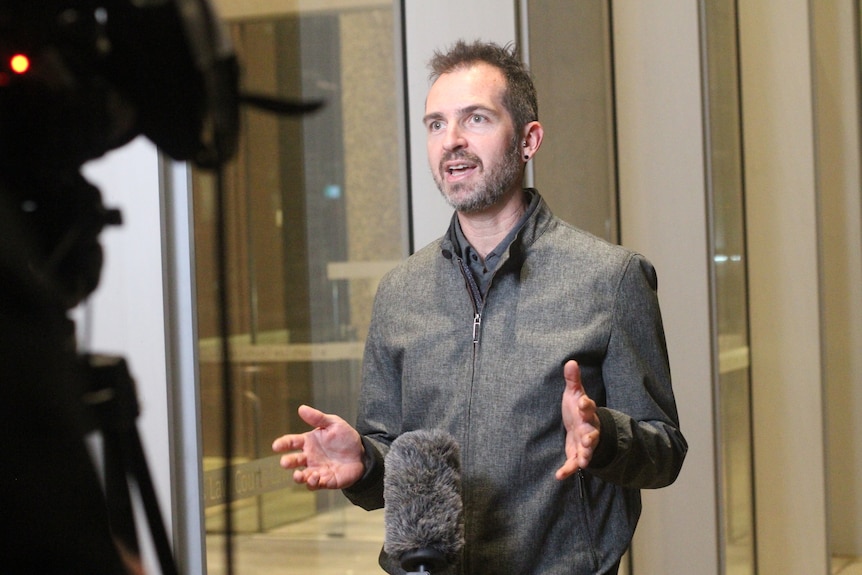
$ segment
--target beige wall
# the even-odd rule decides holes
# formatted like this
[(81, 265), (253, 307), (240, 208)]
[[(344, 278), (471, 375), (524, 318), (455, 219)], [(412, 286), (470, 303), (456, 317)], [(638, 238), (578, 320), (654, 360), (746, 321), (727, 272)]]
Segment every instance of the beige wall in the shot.
[[(829, 2), (743, 0), (739, 3), (750, 288), (758, 553), (758, 573), (829, 574), (829, 554), (861, 554), (862, 502), (858, 478), (862, 476), (858, 422), (862, 416), (862, 372), (858, 350), (862, 348), (862, 245), (859, 171), (858, 62), (853, 1)], [(675, 385), (683, 428), (693, 448), (679, 481), (669, 489), (645, 494), (645, 512), (634, 545), (634, 573), (719, 573), (720, 565), (716, 530), (712, 406), (708, 349), (703, 204), (702, 146), (696, 9), (690, 3), (669, 1), (643, 7), (636, 3), (614, 2), (614, 24), (622, 243), (643, 251), (657, 264)]]
[(821, 373), (817, 217), (809, 3), (804, 0), (747, 0), (739, 3), (749, 269), (758, 553), (758, 566), (761, 573), (810, 575), (829, 573), (826, 538), (825, 453)]
[(541, 150), (532, 161), (535, 185), (557, 217), (610, 241), (617, 241), (615, 143), (614, 138), (609, 7), (603, 2), (572, 2), (568, 0), (533, 0), (529, 5), (528, 17), (530, 66), (539, 98), (539, 117), (544, 129), (544, 138)]
[(855, 35), (859, 25), (853, 0), (838, 0), (830, 2), (812, 2), (816, 112), (815, 125), (820, 246), (823, 371), (827, 418), (829, 517), (830, 550), (832, 554), (862, 556), (862, 430), (858, 427), (862, 417), (862, 256), (862, 196), (860, 179), (859, 48)]
[(659, 295), (667, 337), (674, 387), (682, 428), (691, 448), (677, 482), (669, 488), (644, 493), (644, 512), (634, 541), (632, 559), (635, 574), (706, 575), (718, 572), (716, 473), (713, 431), (713, 401), (706, 220), (703, 130), (697, 3), (681, 1), (651, 3), (619, 1), (613, 3), (613, 31), (616, 80), (621, 243), (644, 253), (656, 266), (659, 279)]

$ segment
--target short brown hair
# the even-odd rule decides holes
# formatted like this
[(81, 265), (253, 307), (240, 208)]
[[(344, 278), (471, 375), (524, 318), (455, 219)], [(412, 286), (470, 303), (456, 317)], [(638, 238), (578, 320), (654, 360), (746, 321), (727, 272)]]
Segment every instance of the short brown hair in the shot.
[(446, 52), (436, 51), (428, 65), (430, 72), (429, 79), (434, 82), (442, 75), (478, 63), (486, 63), (500, 70), (506, 82), (506, 90), (503, 96), (503, 104), (510, 114), (518, 133), (527, 123), (538, 120), (537, 94), (530, 74), (526, 66), (520, 59), (517, 51), (513, 44), (502, 46), (497, 44), (478, 41), (468, 44), (461, 39)]

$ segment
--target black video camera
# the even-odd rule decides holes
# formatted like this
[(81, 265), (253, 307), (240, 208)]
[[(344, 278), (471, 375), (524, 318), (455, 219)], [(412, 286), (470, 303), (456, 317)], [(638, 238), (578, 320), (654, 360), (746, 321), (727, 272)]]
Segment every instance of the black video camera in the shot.
[(228, 38), (207, 0), (5, 0), (0, 3), (0, 134), (4, 135), (0, 157), (5, 169), (36, 169), (55, 164), (78, 165), (121, 145), (141, 133), (174, 159), (192, 161), (202, 167), (216, 167), (231, 157), (235, 149), (238, 123), (238, 66)]

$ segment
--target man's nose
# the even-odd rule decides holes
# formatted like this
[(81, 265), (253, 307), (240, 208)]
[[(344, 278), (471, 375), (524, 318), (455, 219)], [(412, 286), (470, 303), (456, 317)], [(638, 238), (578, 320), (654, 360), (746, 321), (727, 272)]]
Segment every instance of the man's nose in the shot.
[(466, 146), (466, 142), (461, 129), (457, 124), (448, 126), (444, 137), (443, 146), (446, 151), (454, 151), (462, 148)]

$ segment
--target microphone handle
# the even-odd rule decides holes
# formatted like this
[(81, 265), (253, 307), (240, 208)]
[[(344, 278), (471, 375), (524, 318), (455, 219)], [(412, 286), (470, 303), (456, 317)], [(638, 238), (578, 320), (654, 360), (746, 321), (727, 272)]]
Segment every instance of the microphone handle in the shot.
[(414, 551), (406, 553), (401, 557), (401, 565), (407, 575), (430, 575), (435, 572), (441, 572), (445, 570), (447, 565), (446, 559), (439, 550), (428, 548), (421, 548)]

